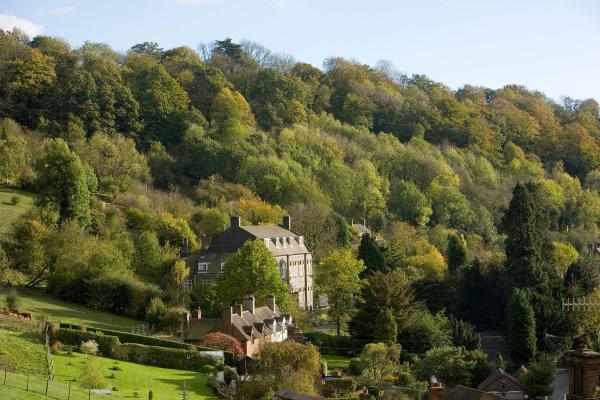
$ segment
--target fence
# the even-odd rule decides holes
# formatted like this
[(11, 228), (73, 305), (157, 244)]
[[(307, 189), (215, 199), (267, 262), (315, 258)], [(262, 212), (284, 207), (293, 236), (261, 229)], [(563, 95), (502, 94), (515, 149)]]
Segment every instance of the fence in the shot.
[(0, 398), (9, 398), (1, 393), (6, 393), (12, 388), (27, 391), (45, 396), (50, 399), (65, 400), (97, 400), (102, 399), (106, 400), (107, 396), (96, 393), (90, 390), (79, 387), (75, 382), (66, 382), (55, 380), (51, 380), (49, 376), (37, 375), (30, 373), (24, 374), (12, 371), (7, 367), (3, 367), (0, 373)]
[(54, 363), (54, 359), (51, 351), (48, 331), (50, 327), (49, 323), (44, 325), (44, 330), (43, 334), (44, 338), (44, 344), (46, 355), (47, 364), (48, 370), (48, 380), (53, 381), (55, 376)]

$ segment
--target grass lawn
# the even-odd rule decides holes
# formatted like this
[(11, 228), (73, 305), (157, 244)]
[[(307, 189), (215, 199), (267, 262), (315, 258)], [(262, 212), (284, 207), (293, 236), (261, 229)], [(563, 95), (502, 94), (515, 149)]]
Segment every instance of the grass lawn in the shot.
[[(102, 357), (98, 357), (109, 388), (116, 387), (119, 391), (113, 391), (110, 398), (117, 399), (125, 399), (134, 398), (134, 392), (138, 392), (141, 399), (147, 398), (149, 390), (153, 390), (154, 399), (169, 399), (178, 400), (182, 398), (182, 388), (185, 380), (188, 390), (188, 399), (216, 399), (211, 389), (206, 386), (206, 375), (196, 372), (161, 368), (120, 361)], [(54, 355), (56, 375), (54, 379), (66, 382), (78, 376), (80, 370), (85, 362), (86, 356), (78, 353), (66, 354)], [(117, 365), (121, 370), (117, 371), (109, 369)], [(107, 378), (113, 374), (115, 378)]]
[[(14, 225), (15, 221), (32, 207), (35, 196), (30, 193), (10, 188), (0, 188), (0, 239), (5, 238), (11, 231)], [(13, 204), (12, 200), (14, 196), (18, 199), (17, 204)]]
[(32, 373), (38, 375), (45, 375), (47, 372), (44, 347), (41, 341), (41, 334), (34, 332), (19, 332), (0, 329), (0, 365), (4, 366), (8, 365), (8, 370), (27, 374), (27, 370), (31, 370)]
[(23, 388), (19, 388), (10, 386), (4, 386), (0, 385), (0, 398), (7, 400), (49, 400), (44, 394), (39, 393), (35, 393), (31, 391), (27, 391)]
[[(43, 315), (47, 316), (51, 319), (61, 320), (67, 322), (101, 328), (125, 331), (129, 331), (134, 326), (142, 324), (143, 322), (128, 318), (119, 316), (105, 312), (95, 310), (76, 304), (67, 302), (43, 295), (19, 294), (19, 301), (18, 309), (31, 312), (36, 316)], [(0, 304), (4, 304), (6, 291), (0, 289)]]
[(347, 369), (349, 365), (350, 361), (350, 358), (348, 357), (336, 355), (322, 354), (321, 357), (327, 361), (327, 366), (329, 370), (336, 369), (336, 368)]

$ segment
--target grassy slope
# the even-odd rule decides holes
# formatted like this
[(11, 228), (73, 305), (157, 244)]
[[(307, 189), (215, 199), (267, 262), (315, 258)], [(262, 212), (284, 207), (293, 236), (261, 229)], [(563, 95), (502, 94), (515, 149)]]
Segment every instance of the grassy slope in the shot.
[[(129, 318), (119, 316), (105, 312), (95, 310), (76, 304), (67, 302), (46, 296), (38, 295), (20, 294), (19, 309), (25, 311), (32, 312), (34, 316), (45, 315), (50, 318), (83, 325), (115, 330), (130, 331), (130, 328), (136, 325), (142, 324), (142, 322)], [(6, 291), (0, 290), (0, 304), (4, 304)]]
[[(117, 361), (99, 356), (103, 369), (103, 373), (106, 378), (114, 373), (115, 378), (111, 379), (107, 378), (108, 385), (118, 388), (110, 397), (116, 399), (134, 398), (134, 391), (138, 392), (141, 398), (147, 398), (148, 391), (152, 390), (155, 399), (178, 400), (182, 398), (182, 392), (183, 382), (186, 381), (188, 392), (188, 399), (216, 399), (211, 390), (206, 385), (206, 375), (195, 372), (161, 368), (141, 365), (123, 361)], [(79, 370), (85, 362), (85, 355), (74, 353), (70, 355), (64, 353), (55, 356), (56, 379), (65, 382), (79, 376)], [(117, 372), (109, 369), (116, 365), (123, 369)]]
[(37, 375), (45, 375), (47, 372), (44, 347), (42, 343), (40, 334), (33, 332), (19, 332), (0, 329), (0, 365), (8, 365), (10, 370), (16, 370), (17, 372), (26, 373), (28, 369)]
[[(0, 188), (0, 240), (5, 239), (8, 234), (10, 233), (15, 221), (32, 207), (34, 199), (33, 195), (27, 192), (17, 190), (8, 188)], [(20, 201), (15, 205), (12, 204), (12, 197), (17, 197)]]

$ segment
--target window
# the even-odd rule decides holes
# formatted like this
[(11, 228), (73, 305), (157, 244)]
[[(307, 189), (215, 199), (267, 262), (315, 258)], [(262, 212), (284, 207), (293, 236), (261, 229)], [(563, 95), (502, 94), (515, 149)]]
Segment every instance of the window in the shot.
[(198, 273), (207, 273), (208, 271), (208, 263), (198, 263)]
[(225, 263), (223, 262), (221, 262), (220, 265), (220, 273), (224, 273), (224, 267)]

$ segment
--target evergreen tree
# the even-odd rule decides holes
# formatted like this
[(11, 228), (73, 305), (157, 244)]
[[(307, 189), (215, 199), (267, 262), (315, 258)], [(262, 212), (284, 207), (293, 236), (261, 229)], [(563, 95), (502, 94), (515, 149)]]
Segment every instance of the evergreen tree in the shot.
[(397, 338), (397, 324), (394, 317), (392, 310), (388, 308), (380, 310), (375, 320), (374, 339), (375, 342), (390, 343), (395, 343)]
[(516, 365), (527, 364), (536, 353), (536, 322), (533, 308), (526, 293), (522, 290), (515, 288), (510, 299), (508, 311), (508, 337), (511, 354), (513, 361)]
[(503, 219), (504, 230), (507, 236), (505, 243), (506, 259), (506, 272), (513, 287), (521, 288), (534, 287), (545, 287), (549, 284), (550, 275), (546, 263), (546, 255), (551, 254), (551, 243), (547, 236), (548, 219), (537, 203), (533, 187), (529, 185), (517, 184), (513, 191), (513, 196)]
[(381, 251), (380, 247), (377, 243), (374, 237), (367, 233), (362, 236), (358, 251), (358, 258), (364, 262), (366, 268), (363, 272), (363, 275), (377, 271), (381, 271), (385, 272), (386, 268), (385, 259)]
[(447, 259), (448, 265), (448, 269), (450, 273), (454, 274), (459, 271), (460, 268), (464, 266), (468, 263), (468, 250), (465, 241), (463, 237), (456, 234), (452, 234), (448, 236)]

